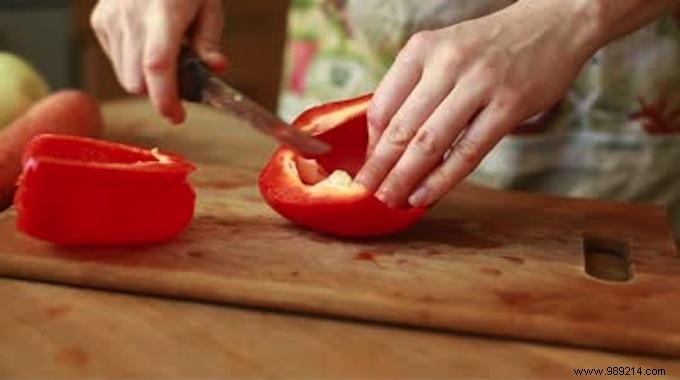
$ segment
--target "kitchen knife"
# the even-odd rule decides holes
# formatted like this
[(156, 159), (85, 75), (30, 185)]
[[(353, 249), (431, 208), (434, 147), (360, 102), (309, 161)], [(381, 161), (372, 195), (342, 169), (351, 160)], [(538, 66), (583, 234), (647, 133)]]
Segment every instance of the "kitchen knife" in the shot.
[(250, 124), (254, 128), (307, 156), (312, 156), (326, 153), (331, 150), (329, 145), (290, 126), (262, 106), (251, 100), (213, 74), (198, 57), (189, 48), (183, 48), (180, 54), (178, 71), (179, 77), (180, 96), (187, 101), (204, 103), (234, 115)]

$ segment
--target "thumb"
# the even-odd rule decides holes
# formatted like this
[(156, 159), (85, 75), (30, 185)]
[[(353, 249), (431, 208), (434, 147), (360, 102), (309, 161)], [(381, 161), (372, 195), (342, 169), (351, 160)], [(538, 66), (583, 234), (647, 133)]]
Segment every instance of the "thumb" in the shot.
[(193, 49), (206, 64), (213, 70), (217, 72), (222, 72), (226, 70), (227, 66), (227, 59), (220, 51), (220, 45), (224, 24), (224, 14), (221, 0), (207, 0), (204, 3), (195, 22), (193, 33), (191, 37), (191, 44)]

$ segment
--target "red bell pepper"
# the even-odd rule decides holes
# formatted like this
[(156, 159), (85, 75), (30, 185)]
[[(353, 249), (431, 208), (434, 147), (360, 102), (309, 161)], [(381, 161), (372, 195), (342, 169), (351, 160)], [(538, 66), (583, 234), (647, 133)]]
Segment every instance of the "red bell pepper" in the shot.
[(365, 160), (368, 137), (366, 110), (372, 95), (368, 95), (357, 98), (323, 105), (308, 110), (300, 115), (293, 123), (293, 127), (304, 131), (331, 145), (330, 153), (312, 159), (304, 157), (288, 147), (280, 147), (263, 170), (259, 178), (259, 185), (262, 196), (274, 210), (284, 217), (300, 225), (330, 234), (351, 237), (386, 235), (404, 230), (420, 219), (426, 208), (407, 208), (393, 209), (384, 204), (362, 186), (352, 181)]
[(194, 166), (180, 157), (106, 141), (71, 136), (44, 134), (31, 139), (25, 151), (23, 158), (23, 171), (18, 181), (18, 187), (14, 203), (18, 212), (17, 225), (18, 229), (34, 237), (60, 244), (129, 244), (159, 242), (170, 238), (181, 232), (188, 224), (193, 215), (195, 194), (187, 179), (188, 174), (194, 170)]

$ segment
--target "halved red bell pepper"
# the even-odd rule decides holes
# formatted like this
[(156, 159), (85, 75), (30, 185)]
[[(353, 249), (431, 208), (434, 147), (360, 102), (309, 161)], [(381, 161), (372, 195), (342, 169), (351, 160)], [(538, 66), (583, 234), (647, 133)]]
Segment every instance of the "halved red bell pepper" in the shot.
[(29, 142), (23, 157), (23, 171), (19, 180), (14, 204), (18, 212), (17, 225), (18, 229), (34, 237), (60, 244), (128, 244), (157, 242), (166, 240), (181, 232), (191, 220), (194, 210), (195, 194), (187, 179), (188, 174), (194, 170), (194, 166), (182, 158), (155, 150), (151, 151), (116, 143), (80, 137), (44, 134), (35, 137)]
[(293, 123), (293, 128), (298, 128), (330, 144), (332, 148), (330, 153), (311, 159), (302, 156), (290, 148), (280, 147), (263, 170), (259, 179), (259, 185), (262, 196), (275, 211), (293, 222), (306, 227), (334, 235), (353, 237), (386, 235), (405, 230), (424, 215), (426, 208), (407, 208), (393, 209), (384, 204), (362, 186), (352, 181), (365, 160), (368, 137), (366, 111), (372, 95), (367, 95), (357, 98), (323, 105), (308, 110), (300, 115)]

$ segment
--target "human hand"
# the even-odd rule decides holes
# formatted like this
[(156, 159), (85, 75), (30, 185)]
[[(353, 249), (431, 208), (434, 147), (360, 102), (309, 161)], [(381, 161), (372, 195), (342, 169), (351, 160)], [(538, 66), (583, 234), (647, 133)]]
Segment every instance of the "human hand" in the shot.
[(147, 93), (158, 112), (176, 124), (184, 121), (185, 113), (178, 94), (177, 79), (177, 59), (181, 45), (185, 38), (189, 45), (210, 68), (218, 72), (226, 69), (227, 60), (219, 50), (224, 20), (222, 0), (99, 0), (91, 16), (91, 22), (98, 40), (111, 61), (119, 81), (128, 92), (139, 95)]
[(378, 87), (368, 111), (369, 129), (368, 159), (354, 180), (375, 192), (377, 197), (392, 207), (398, 207), (407, 202), (414, 206), (430, 205), (442, 197), (468, 175), (499, 140), (524, 120), (548, 108), (562, 97), (586, 60), (595, 52), (600, 43), (587, 1), (529, 0), (519, 2), (497, 13), (442, 29), (417, 33), (409, 40)]

